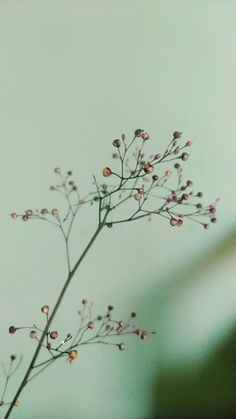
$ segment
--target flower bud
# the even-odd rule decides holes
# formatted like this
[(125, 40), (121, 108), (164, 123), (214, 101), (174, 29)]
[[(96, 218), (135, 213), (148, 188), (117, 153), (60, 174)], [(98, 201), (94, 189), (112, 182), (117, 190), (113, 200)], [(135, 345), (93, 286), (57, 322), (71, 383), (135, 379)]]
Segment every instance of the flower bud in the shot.
[(57, 339), (58, 335), (58, 332), (57, 331), (54, 331), (50, 332), (50, 338), (54, 340)]
[(168, 169), (165, 173), (166, 178), (167, 177), (170, 177), (172, 174), (173, 173), (169, 170)]
[(154, 170), (154, 166), (148, 162), (146, 163), (145, 164), (143, 169), (145, 172), (145, 173), (149, 174), (153, 172)]
[(142, 139), (145, 141), (149, 139), (150, 137), (148, 133), (147, 132), (143, 132), (145, 133), (142, 133)]
[(120, 351), (124, 351), (125, 349), (125, 344), (124, 343), (120, 343), (118, 346), (118, 347)]
[(152, 177), (153, 181), (156, 181), (160, 178), (156, 175), (153, 175)]
[(71, 362), (77, 358), (78, 354), (79, 353), (75, 350), (70, 350), (72, 351), (69, 351), (67, 360), (71, 363)]
[(95, 325), (96, 324), (92, 321), (90, 321), (87, 323), (87, 327), (90, 329), (94, 329)]
[(10, 326), (9, 328), (9, 332), (10, 334), (14, 334), (19, 328), (17, 328), (14, 326)]
[(148, 338), (148, 334), (144, 331), (142, 333), (141, 331), (140, 337), (143, 341), (144, 340)]
[(182, 219), (178, 219), (177, 223), (177, 227), (181, 227), (183, 223), (183, 220)]
[(191, 146), (193, 142), (191, 141), (193, 140), (188, 140), (185, 145), (187, 147)]
[(141, 193), (137, 192), (136, 192), (134, 196), (134, 199), (138, 201), (141, 200), (143, 195)]
[(191, 180), (187, 180), (186, 183), (187, 187), (192, 187), (193, 186), (193, 182)]
[(18, 216), (16, 212), (14, 212), (10, 214), (11, 218), (15, 220), (16, 220)]
[(179, 163), (175, 163), (174, 167), (177, 169), (180, 169), (180, 164)]
[(103, 175), (104, 177), (108, 177), (112, 175), (112, 172), (110, 168), (109, 167), (105, 167), (103, 170)]
[(12, 354), (10, 358), (12, 362), (16, 360), (16, 355), (14, 354)]
[(61, 172), (59, 167), (56, 167), (54, 170), (55, 173), (60, 174)]
[(184, 161), (188, 160), (189, 156), (189, 154), (188, 154), (184, 152), (184, 154), (183, 152), (180, 158)]
[(30, 333), (30, 337), (33, 339), (36, 339), (37, 337), (37, 332), (34, 330), (33, 329)]
[(178, 224), (178, 220), (174, 218), (173, 217), (170, 221), (170, 225), (172, 226), (176, 226)]
[(42, 313), (47, 314), (49, 313), (49, 306), (47, 305), (45, 305), (41, 307), (41, 311)]
[(159, 160), (161, 156), (161, 154), (160, 153), (156, 153), (154, 156), (155, 161), (156, 160)]
[(113, 142), (113, 146), (119, 148), (121, 147), (121, 140), (119, 139), (115, 139)]
[(175, 139), (179, 139), (181, 137), (182, 133), (182, 132), (175, 131), (173, 134), (173, 138)]
[(136, 129), (134, 133), (135, 135), (135, 137), (141, 137), (144, 132), (144, 130), (142, 129)]
[(59, 213), (58, 209), (54, 208), (54, 210), (53, 208), (51, 212), (52, 216), (53, 216), (57, 217), (59, 214)]

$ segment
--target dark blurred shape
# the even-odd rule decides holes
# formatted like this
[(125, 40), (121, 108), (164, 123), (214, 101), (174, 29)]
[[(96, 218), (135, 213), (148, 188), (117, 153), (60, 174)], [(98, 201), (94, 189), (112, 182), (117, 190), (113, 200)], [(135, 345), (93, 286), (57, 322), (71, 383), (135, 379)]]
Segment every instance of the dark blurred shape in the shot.
[(236, 360), (235, 356), (236, 352), (236, 331), (233, 331), (214, 352), (210, 354), (208, 360), (199, 370), (190, 368), (182, 369), (169, 370), (160, 374), (157, 381), (154, 386), (155, 390), (155, 408), (154, 412), (159, 412), (152, 418), (161, 419), (167, 419), (171, 418), (182, 419), (213, 419), (236, 418)]

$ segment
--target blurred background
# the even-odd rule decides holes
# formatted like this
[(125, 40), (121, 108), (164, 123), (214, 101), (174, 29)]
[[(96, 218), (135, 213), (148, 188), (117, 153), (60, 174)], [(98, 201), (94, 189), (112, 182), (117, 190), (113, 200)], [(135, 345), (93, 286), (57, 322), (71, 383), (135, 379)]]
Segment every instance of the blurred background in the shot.
[[(123, 354), (109, 346), (81, 348), (78, 359), (70, 366), (63, 360), (54, 365), (24, 390), (12, 417), (28, 419), (76, 419), (221, 418), (236, 417), (235, 402), (235, 300), (236, 236), (234, 179), (235, 175), (235, 29), (236, 5), (235, 0), (148, 0), (103, 0), (97, 1), (67, 0), (0, 0), (1, 78), (1, 207), (0, 211), (1, 235), (1, 286), (0, 361), (5, 363), (12, 353), (23, 354), (24, 360), (9, 388), (9, 398), (17, 386), (35, 346), (25, 332), (8, 335), (9, 325), (44, 324), (40, 308), (44, 304), (53, 305), (66, 275), (64, 245), (57, 231), (46, 224), (15, 222), (8, 215), (13, 211), (23, 211), (28, 208), (61, 207), (60, 197), (49, 192), (49, 186), (55, 182), (54, 166), (73, 171), (83, 195), (90, 191), (93, 173), (101, 180), (102, 167), (111, 165), (112, 141), (123, 133), (131, 138), (135, 129), (142, 128), (148, 131), (151, 137), (147, 146), (150, 152), (162, 152), (175, 130), (183, 131), (185, 140), (192, 138), (191, 158), (185, 165), (185, 179), (192, 179), (197, 190), (203, 190), (206, 203), (213, 202), (219, 195), (218, 222), (206, 231), (197, 224), (187, 222), (182, 229), (172, 229), (167, 221), (158, 217), (149, 222), (123, 224), (103, 232), (87, 256), (70, 288), (54, 323), (61, 335), (72, 331), (77, 321), (77, 310), (83, 297), (93, 299), (96, 313), (104, 311), (108, 304), (114, 304), (117, 319), (126, 318), (132, 310), (138, 313), (137, 321), (145, 328), (158, 332), (144, 342), (134, 338), (127, 341), (127, 349)], [(84, 211), (78, 234), (73, 235), (71, 247), (74, 260), (93, 232), (96, 210)]]

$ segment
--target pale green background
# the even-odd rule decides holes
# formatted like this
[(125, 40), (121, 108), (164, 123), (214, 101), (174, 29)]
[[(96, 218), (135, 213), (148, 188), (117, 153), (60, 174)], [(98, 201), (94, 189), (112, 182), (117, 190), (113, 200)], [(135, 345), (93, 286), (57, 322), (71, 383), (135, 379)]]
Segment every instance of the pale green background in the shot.
[[(235, 321), (235, 113), (235, 32), (236, 2), (228, 0), (155, 0), (93, 0), (0, 0), (1, 32), (1, 243), (1, 327), (0, 361), (5, 361), (10, 353), (23, 353), (26, 361), (35, 344), (23, 333), (10, 337), (6, 331), (10, 324), (42, 323), (41, 305), (54, 303), (65, 276), (64, 249), (57, 232), (43, 224), (14, 222), (9, 218), (9, 212), (31, 208), (60, 206), (60, 199), (47, 190), (54, 178), (52, 170), (56, 165), (74, 170), (83, 194), (90, 188), (92, 174), (100, 174), (104, 165), (110, 164), (111, 141), (123, 132), (130, 136), (137, 127), (147, 129), (151, 136), (148, 146), (150, 151), (162, 151), (174, 130), (180, 130), (194, 142), (190, 160), (186, 164), (186, 178), (192, 178), (197, 189), (206, 190), (206, 200), (212, 201), (220, 194), (219, 223), (207, 231), (190, 223), (182, 229), (173, 229), (162, 219), (121, 226), (104, 232), (92, 249), (70, 289), (54, 325), (64, 333), (72, 330), (81, 297), (93, 298), (98, 312), (110, 302), (117, 307), (117, 316), (121, 317), (133, 310), (139, 312), (139, 321), (145, 327), (157, 330), (157, 335), (144, 343), (131, 338), (126, 352), (119, 353), (111, 347), (83, 348), (76, 363), (69, 367), (63, 360), (25, 389), (21, 397), (21, 406), (11, 417), (29, 419), (141, 419), (168, 412), (167, 406), (160, 412), (158, 408), (158, 377), (179, 368), (194, 370), (201, 368), (232, 328)], [(85, 216), (78, 239), (74, 240), (73, 253), (80, 249), (79, 238), (84, 243), (91, 233), (94, 217), (90, 211)]]

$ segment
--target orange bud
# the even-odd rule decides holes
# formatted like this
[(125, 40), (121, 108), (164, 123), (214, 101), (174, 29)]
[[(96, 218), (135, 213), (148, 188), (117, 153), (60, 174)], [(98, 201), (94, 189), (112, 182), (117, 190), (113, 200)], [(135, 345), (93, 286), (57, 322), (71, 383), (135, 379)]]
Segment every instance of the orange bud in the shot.
[(49, 307), (50, 306), (46, 305), (41, 307), (41, 311), (46, 314), (50, 313), (49, 312)]
[(103, 175), (104, 177), (108, 177), (112, 175), (112, 172), (110, 168), (109, 167), (105, 167), (103, 170)]

